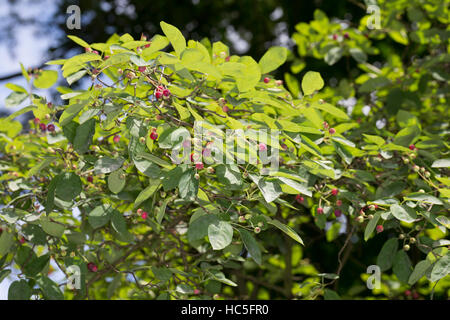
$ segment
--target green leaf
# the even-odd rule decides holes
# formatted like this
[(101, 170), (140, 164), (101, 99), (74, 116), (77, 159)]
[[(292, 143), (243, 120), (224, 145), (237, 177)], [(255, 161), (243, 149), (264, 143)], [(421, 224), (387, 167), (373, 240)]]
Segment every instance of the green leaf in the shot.
[(85, 104), (81, 102), (69, 106), (61, 115), (60, 119), (59, 117), (59, 122), (60, 126), (64, 128), (64, 126), (71, 122), (71, 120), (77, 116), (80, 111), (84, 108)]
[(220, 221), (209, 225), (208, 228), (208, 237), (214, 251), (215, 250), (220, 250), (226, 247), (231, 243), (233, 235), (233, 229), (230, 223), (224, 221)]
[(113, 210), (111, 216), (111, 224), (114, 230), (122, 237), (124, 241), (131, 242), (133, 239), (133, 237), (129, 232), (127, 228), (127, 224), (123, 214), (116, 210)]
[(63, 225), (50, 221), (46, 216), (41, 216), (40, 221), (41, 226), (44, 231), (48, 234), (52, 236), (60, 238), (64, 234), (65, 228)]
[(263, 56), (258, 63), (261, 69), (261, 73), (263, 74), (271, 72), (271, 71), (275, 70), (285, 62), (287, 57), (287, 49), (283, 47), (276, 46), (269, 48), (269, 49)]
[(261, 249), (260, 248), (256, 240), (249, 231), (245, 230), (246, 229), (239, 228), (238, 230), (241, 236), (241, 238), (252, 259), (258, 264), (261, 265), (262, 261)]
[(82, 124), (78, 126), (76, 130), (76, 134), (73, 143), (74, 148), (78, 153), (82, 154), (85, 153), (90, 150), (89, 149), (90, 144), (91, 146), (93, 135), (94, 137), (96, 120), (92, 118)]
[(161, 20), (160, 25), (164, 33), (169, 40), (178, 56), (180, 58), (181, 54), (186, 47), (186, 41), (180, 30), (173, 26)]
[(49, 70), (43, 70), (45, 71), (41, 71), (40, 75), (33, 81), (33, 85), (37, 88), (41, 89), (45, 89), (49, 88), (55, 84), (58, 78), (58, 75), (57, 71)]
[(342, 56), (344, 51), (343, 50), (341, 47), (333, 47), (326, 53), (324, 59), (327, 64), (331, 66), (341, 59)]
[(399, 280), (405, 283), (408, 283), (408, 280), (412, 272), (412, 269), (411, 262), (407, 254), (404, 250), (399, 250), (396, 254), (393, 263), (393, 271)]
[(37, 283), (41, 289), (43, 294), (44, 298), (48, 300), (64, 300), (64, 296), (63, 294), (56, 283), (46, 276), (41, 276), (37, 281)]
[(82, 183), (80, 177), (74, 173), (63, 173), (65, 174), (60, 174), (57, 180), (56, 185), (55, 196), (65, 201), (71, 201), (79, 195), (82, 190)]
[(149, 198), (157, 191), (161, 184), (162, 183), (158, 180), (150, 180), (150, 185), (140, 192), (136, 199), (134, 203), (134, 208), (136, 208), (143, 202)]
[(17, 280), (12, 283), (9, 287), (8, 292), (8, 300), (29, 300), (32, 294), (32, 290), (28, 284), (29, 283), (25, 280)]
[(166, 210), (166, 209), (168, 202), (172, 199), (168, 198), (166, 199), (165, 199), (163, 203), (159, 209), (156, 218), (156, 220), (158, 224), (161, 224), (162, 220), (164, 217)]
[(126, 183), (125, 173), (122, 169), (118, 169), (110, 174), (108, 177), (108, 187), (110, 191), (116, 194), (120, 192), (124, 187)]
[(385, 242), (377, 258), (376, 264), (379, 266), (382, 272), (386, 271), (391, 268), (396, 254), (398, 249), (398, 239), (396, 238), (391, 238)]
[(218, 180), (221, 183), (225, 185), (232, 190), (236, 190), (241, 188), (242, 184), (242, 178), (241, 173), (237, 165), (233, 164), (221, 164), (216, 167), (216, 171)]
[(405, 222), (409, 223), (413, 222), (417, 219), (417, 215), (414, 209), (411, 208), (407, 206), (406, 205), (402, 206), (396, 204), (392, 204), (390, 208), (391, 213), (398, 219)]
[(312, 192), (309, 190), (308, 190), (306, 186), (288, 178), (284, 177), (278, 177), (279, 180), (283, 183), (293, 188), (299, 192), (306, 195), (310, 197), (312, 196)]
[(373, 231), (374, 231), (381, 216), (381, 213), (376, 213), (373, 215), (373, 219), (370, 220), (365, 229), (364, 236), (364, 240), (367, 241), (371, 235)]
[(13, 113), (7, 117), (5, 118), (8, 120), (12, 120), (17, 117), (28, 112), (33, 110), (37, 108), (36, 106), (32, 105), (25, 107)]
[(431, 195), (426, 194), (422, 193), (413, 193), (404, 197), (404, 200), (409, 200), (418, 201), (426, 203), (439, 205), (443, 205), (443, 202), (439, 199)]
[(363, 63), (367, 61), (367, 55), (365, 52), (358, 48), (351, 48), (349, 51), (351, 56), (359, 63)]
[(50, 260), (50, 254), (46, 254), (39, 257), (37, 257), (33, 259), (26, 264), (23, 269), (24, 269), (24, 273), (29, 277), (34, 277), (46, 267)]
[(334, 291), (330, 289), (325, 289), (324, 292), (324, 299), (327, 300), (341, 300), (341, 297)]
[(105, 225), (110, 221), (112, 213), (115, 210), (111, 205), (107, 204), (103, 204), (99, 206), (98, 206), (91, 211), (88, 216), (88, 220), (90, 225), (95, 229), (101, 227)]
[(208, 228), (210, 224), (220, 223), (219, 222), (217, 215), (213, 214), (205, 214), (190, 222), (187, 235), (188, 241), (191, 243), (201, 239), (208, 235)]
[(28, 97), (29, 97), (27, 93), (21, 92), (13, 92), (9, 94), (5, 100), (5, 107), (14, 107), (20, 104)]
[(257, 185), (261, 192), (266, 202), (269, 203), (273, 201), (279, 197), (282, 193), (281, 187), (280, 186), (276, 180), (269, 180), (265, 178), (260, 177), (253, 174), (249, 174), (249, 176), (256, 185)]
[(398, 132), (394, 138), (394, 139), (393, 143), (401, 146), (408, 147), (415, 140), (417, 136), (419, 136), (421, 131), (419, 127), (416, 125), (412, 126), (410, 126), (403, 129)]
[(196, 197), (197, 196), (199, 183), (197, 179), (196, 180), (194, 176), (195, 174), (193, 170), (187, 170), (181, 177), (178, 184), (180, 197), (184, 199), (192, 199)]
[(90, 45), (86, 42), (80, 38), (76, 36), (72, 35), (68, 35), (67, 37), (76, 43), (84, 48), (90, 48)]
[(272, 225), (276, 227), (282, 231), (290, 237), (299, 243), (303, 245), (304, 245), (303, 241), (299, 235), (298, 236), (297, 232), (287, 225), (284, 224), (277, 220), (266, 217), (267, 223)]
[(417, 263), (415, 267), (408, 280), (408, 285), (413, 285), (425, 275), (430, 267), (431, 267), (431, 264), (429, 260), (425, 259)]
[(183, 169), (178, 166), (166, 173), (165, 177), (162, 183), (164, 191), (169, 191), (174, 189), (178, 186), (180, 179), (183, 174)]
[(122, 157), (114, 158), (106, 157), (104, 156), (96, 161), (94, 165), (94, 172), (97, 174), (103, 174), (110, 173), (117, 170), (121, 167), (125, 160), (126, 159), (120, 158)]
[(323, 88), (324, 84), (324, 82), (320, 74), (320, 73), (312, 71), (308, 71), (304, 76), (301, 84), (304, 95), (310, 95), (314, 93), (316, 91), (318, 91)]
[(445, 158), (447, 159), (441, 159), (435, 160), (431, 166), (433, 168), (449, 168), (450, 166), (450, 158)]
[(11, 233), (4, 231), (1, 233), (0, 240), (0, 257), (2, 257), (8, 253), (11, 247), (14, 243), (14, 235)]
[(430, 280), (433, 282), (437, 281), (441, 279), (450, 273), (450, 253), (447, 252), (445, 256), (441, 258), (435, 263), (431, 272)]

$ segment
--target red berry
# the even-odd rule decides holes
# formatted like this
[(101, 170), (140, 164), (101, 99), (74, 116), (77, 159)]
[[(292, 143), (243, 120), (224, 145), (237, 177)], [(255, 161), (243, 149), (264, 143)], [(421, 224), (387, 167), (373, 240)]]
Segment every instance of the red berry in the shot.
[(45, 124), (43, 123), (42, 122), (39, 126), (41, 131), (46, 131), (46, 127), (47, 128)]
[(19, 240), (21, 244), (25, 243), (26, 241), (24, 237), (20, 237), (20, 239)]
[(335, 196), (339, 193), (338, 189), (334, 188), (334, 190), (333, 188), (331, 192), (333, 196)]
[(141, 66), (139, 67), (138, 68), (139, 72), (145, 72), (146, 71), (146, 67), (145, 66)]
[(227, 56), (225, 59), (226, 62), (229, 62), (230, 60), (230, 56)]
[(269, 83), (270, 82), (270, 78), (266, 77), (263, 79), (264, 83)]
[(110, 56), (106, 55), (104, 56), (104, 60), (106, 60), (110, 58)]
[(409, 144), (409, 149), (411, 150), (415, 150), (416, 146), (415, 148), (415, 145), (411, 144), (410, 146)]
[(333, 34), (333, 40), (337, 40), (338, 36), (335, 34)]
[(342, 215), (342, 211), (338, 209), (335, 209), (334, 213), (336, 217), (340, 217)]
[(229, 107), (226, 105), (222, 107), (222, 111), (226, 113), (229, 111)]
[(55, 130), (55, 126), (53, 124), (49, 124), (47, 127), (47, 130), (50, 132), (54, 132)]
[(169, 97), (171, 94), (170, 90), (169, 89), (165, 89), (163, 90), (163, 94), (165, 97)]
[(295, 198), (298, 203), (303, 203), (304, 199), (302, 196), (298, 195), (297, 194)]
[(323, 214), (324, 212), (323, 208), (319, 207), (318, 209), (317, 207), (317, 214)]
[(330, 134), (335, 134), (336, 132), (337, 131), (333, 128), (330, 128), (329, 131)]
[(143, 47), (148, 48), (149, 48), (151, 44), (149, 44), (151, 43), (147, 44)]
[(376, 230), (379, 234), (380, 233), (383, 232), (384, 228), (382, 225), (377, 225)]
[(158, 99), (158, 100), (162, 98), (163, 94), (161, 91), (156, 91), (154, 95), (155, 95), (156, 99)]
[(88, 176), (87, 179), (87, 181), (92, 183), (93, 181), (93, 177), (92, 176)]
[(287, 150), (287, 145), (283, 143), (280, 144), (280, 145), (283, 150)]
[(151, 131), (150, 137), (152, 140), (156, 140), (158, 138), (158, 134), (157, 133), (153, 131), (152, 133)]
[(33, 122), (35, 123), (33, 124), (37, 124), (36, 125), (40, 123), (40, 119), (38, 118), (34, 118)]
[(144, 211), (143, 211), (141, 215), (141, 218), (145, 220), (145, 218), (146, 220), (148, 216), (148, 212)]
[(88, 267), (89, 271), (93, 272), (97, 272), (98, 270), (98, 268), (94, 263), (90, 262), (87, 265), (87, 269)]
[(345, 33), (344, 36), (345, 39), (349, 39), (350, 38), (348, 33)]
[(342, 205), (342, 201), (341, 200), (337, 200), (336, 203), (337, 206), (341, 206)]
[(120, 136), (116, 135), (115, 135), (113, 139), (114, 143), (118, 143), (120, 140)]
[(197, 163), (196, 164), (195, 163), (196, 169), (200, 170), (204, 168), (204, 164), (202, 163)]
[(407, 290), (403, 293), (407, 296), (410, 296), (411, 295), (411, 291), (409, 290)]

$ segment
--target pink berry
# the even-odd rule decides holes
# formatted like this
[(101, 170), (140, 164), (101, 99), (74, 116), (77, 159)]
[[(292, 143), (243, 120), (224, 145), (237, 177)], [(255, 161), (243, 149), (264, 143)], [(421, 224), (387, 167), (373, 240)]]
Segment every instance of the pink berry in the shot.
[(194, 289), (194, 294), (196, 295), (200, 294), (200, 290), (196, 289)]
[(97, 272), (98, 270), (98, 268), (94, 263), (90, 262), (87, 265), (87, 266), (89, 270), (89, 271), (93, 272)]
[(152, 133), (151, 131), (150, 137), (152, 140), (156, 140), (158, 138), (158, 134), (157, 133), (153, 131)]
[(49, 124), (47, 127), (47, 130), (50, 132), (54, 132), (55, 130), (55, 126), (53, 124)]
[(417, 299), (421, 296), (416, 292), (414, 292), (412, 296), (414, 300), (415, 299)]
[(138, 68), (139, 72), (145, 72), (146, 71), (146, 67), (145, 66), (141, 66), (139, 67)]
[(337, 206), (341, 206), (342, 205), (342, 201), (341, 200), (337, 200), (336, 203)]
[(334, 188), (334, 190), (333, 188), (331, 192), (333, 196), (335, 196), (339, 193), (338, 189)]
[(196, 163), (195, 165), (197, 170), (200, 170), (204, 168), (204, 164), (202, 163)]
[(114, 143), (118, 143), (120, 140), (120, 136), (119, 135), (115, 135), (113, 139)]
[(333, 40), (337, 40), (338, 36), (335, 34), (333, 34)]
[(88, 176), (87, 179), (87, 181), (92, 183), (93, 181), (93, 177), (92, 176)]
[(345, 33), (344, 36), (345, 39), (349, 39), (350, 38), (348, 33)]
[(110, 58), (110, 56), (106, 55), (104, 56), (104, 60), (106, 60)]
[(303, 203), (304, 199), (302, 196), (298, 195), (297, 194), (295, 198), (298, 203)]
[(222, 111), (226, 113), (229, 111), (229, 107), (226, 105), (222, 107)]
[(267, 148), (266, 144), (262, 143), (259, 144), (259, 149), (260, 151), (264, 151), (268, 149)]
[(270, 82), (270, 78), (266, 77), (263, 79), (264, 83), (269, 83)]
[(21, 244), (24, 244), (26, 241), (24, 237), (20, 237), (19, 241), (20, 241)]
[(335, 134), (336, 132), (337, 131), (333, 128), (330, 128), (329, 131), (330, 134)]
[(170, 90), (168, 89), (164, 89), (163, 92), (162, 92), (165, 97), (169, 97), (171, 94)]
[(376, 230), (379, 234), (380, 233), (383, 232), (384, 228), (382, 225), (377, 225)]
[(318, 209), (317, 207), (317, 214), (323, 214), (324, 212), (323, 208), (319, 207)]
[(141, 218), (145, 220), (145, 218), (146, 220), (148, 216), (148, 212), (144, 211), (143, 211), (141, 215)]
[(34, 118), (33, 122), (35, 123), (33, 124), (37, 124), (36, 125), (40, 123), (40, 119), (38, 118)]
[(39, 126), (41, 131), (46, 131), (46, 127), (47, 128), (45, 124), (43, 123), (42, 122)]
[(338, 209), (336, 209), (335, 208), (334, 213), (336, 217), (340, 217), (342, 215), (342, 211)]
[(411, 291), (409, 290), (407, 290), (403, 293), (407, 296), (410, 296), (411, 295)]

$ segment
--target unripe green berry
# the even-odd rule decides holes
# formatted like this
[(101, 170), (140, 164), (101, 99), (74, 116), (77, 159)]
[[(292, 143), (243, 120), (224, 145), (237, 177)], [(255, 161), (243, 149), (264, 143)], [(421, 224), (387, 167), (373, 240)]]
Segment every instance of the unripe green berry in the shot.
[(240, 223), (244, 223), (246, 221), (244, 216), (239, 216), (238, 220)]
[(261, 232), (261, 228), (259, 227), (255, 227), (254, 230), (254, 232), (258, 234), (259, 233)]
[(403, 250), (405, 251), (409, 251), (410, 250), (410, 246), (406, 244), (406, 245), (403, 246)]
[(246, 214), (245, 217), (246, 220), (248, 220), (252, 218), (252, 215), (250, 214)]
[(400, 240), (402, 240), (406, 237), (405, 236), (404, 234), (400, 234), (399, 237)]
[(425, 171), (424, 175), (426, 175), (424, 176), (428, 178), (432, 175), (431, 174), (429, 171)]
[(413, 237), (412, 236), (409, 240), (410, 243), (412, 244), (416, 243), (416, 239)]

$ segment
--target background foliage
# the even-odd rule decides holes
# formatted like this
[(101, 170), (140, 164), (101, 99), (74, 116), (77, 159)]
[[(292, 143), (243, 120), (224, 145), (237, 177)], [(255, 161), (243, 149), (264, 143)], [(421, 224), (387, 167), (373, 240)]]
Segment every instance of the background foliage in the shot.
[[(290, 51), (277, 45), (268, 49), (256, 36), (248, 56), (237, 56), (223, 43), (194, 36), (189, 42), (175, 26), (162, 22), (148, 39), (128, 34), (113, 35), (108, 39), (68, 37), (86, 52), (48, 63), (60, 66), (66, 83), (57, 88), (63, 102), (52, 103), (34, 90), (53, 86), (59, 77), (56, 71), (28, 72), (22, 69), (31, 89), (9, 84), (8, 107), (27, 101), (30, 105), (0, 121), (0, 166), (3, 189), (1, 197), (0, 280), (10, 275), (12, 268), (20, 270), (9, 290), (9, 298), (79, 299), (142, 298), (336, 299), (340, 298), (447, 299), (449, 287), (448, 218), (449, 179), (448, 174), (448, 1), (377, 1), (381, 9), (381, 30), (368, 30), (365, 11), (349, 25), (329, 18), (325, 12), (316, 9), (308, 23), (289, 24), (294, 45)], [(260, 145), (250, 129), (280, 129), (280, 144), (268, 145), (269, 152), (279, 149), (281, 168), (267, 176), (259, 175), (261, 165), (172, 165), (170, 150), (180, 144), (178, 135), (191, 132), (194, 121), (203, 120), (222, 129), (245, 129), (245, 139), (255, 146)], [(82, 272), (82, 290), (72, 291), (48, 278), (56, 267), (64, 272), (70, 265), (79, 265)], [(369, 290), (365, 284), (367, 266), (375, 264), (381, 266), (382, 289)], [(16, 117), (30, 110), (34, 115), (29, 132), (24, 132)], [(92, 81), (86, 90), (75, 86), (81, 78)], [(266, 34), (256, 29), (253, 34)]]

